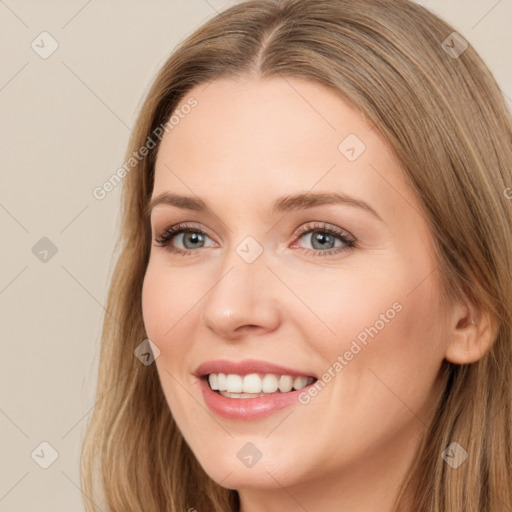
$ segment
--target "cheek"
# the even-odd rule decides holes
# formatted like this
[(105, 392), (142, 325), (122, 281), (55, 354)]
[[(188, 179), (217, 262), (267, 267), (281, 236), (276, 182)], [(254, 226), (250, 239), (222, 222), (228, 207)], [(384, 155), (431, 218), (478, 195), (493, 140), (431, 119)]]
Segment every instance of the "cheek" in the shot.
[(142, 292), (142, 311), (145, 328), (150, 339), (164, 341), (176, 337), (186, 319), (194, 313), (193, 307), (204, 293), (200, 285), (200, 280), (191, 276), (189, 280), (186, 272), (182, 269), (175, 269), (171, 271), (163, 265), (150, 262), (144, 278)]
[[(404, 275), (392, 275), (389, 269), (376, 269), (372, 271), (348, 267), (314, 273), (301, 287), (297, 281), (294, 289), (298, 290), (301, 298), (310, 311), (304, 313), (304, 304), (297, 304), (294, 311), (288, 310), (289, 316), (297, 321), (299, 319), (304, 329), (308, 334), (308, 340), (318, 340), (315, 348), (326, 357), (331, 359), (349, 348), (352, 340), (359, 340), (362, 347), (366, 341), (371, 340), (376, 331), (386, 331), (390, 324), (397, 322), (404, 299)], [(294, 282), (289, 278), (290, 287), (294, 288)]]
[[(348, 334), (343, 340), (343, 350), (337, 352), (343, 355), (346, 362), (336, 392), (342, 394), (348, 408), (357, 416), (371, 420), (370, 411), (383, 419), (382, 429), (391, 431), (411, 418), (411, 410), (427, 422), (428, 411), (436, 397), (439, 372), (444, 355), (443, 346), (443, 318), (437, 302), (436, 285), (433, 275), (423, 281), (419, 287), (413, 286), (419, 280), (412, 274), (404, 273), (402, 279), (396, 280), (393, 287), (381, 288), (376, 295), (366, 294), (366, 301), (360, 296), (347, 305), (345, 324)], [(341, 321), (337, 328), (343, 329)]]
[[(151, 265), (148, 267), (144, 278), (142, 292), (142, 312), (144, 324), (148, 337), (153, 340), (161, 339), (162, 334), (165, 330), (164, 322), (167, 323), (167, 315), (163, 315), (169, 305), (166, 303), (168, 297), (165, 291), (167, 284), (162, 280), (157, 280), (157, 274)], [(167, 329), (170, 327), (167, 324)]]
[(314, 304), (313, 314), (304, 315), (302, 325), (310, 340), (315, 340), (315, 348), (325, 362), (326, 370), (331, 368), (331, 372), (341, 372), (351, 381), (346, 385), (354, 387), (354, 392), (362, 385), (375, 377), (369, 370), (395, 383), (403, 392), (407, 393), (411, 379), (423, 379), (423, 387), (428, 390), (436, 376), (444, 356), (443, 348), (447, 332), (443, 319), (443, 314), (438, 305), (438, 284), (435, 272), (429, 275), (429, 262), (407, 263), (397, 257), (385, 267), (367, 266), (365, 272), (355, 269), (334, 270), (330, 273), (317, 274), (306, 286), (301, 288), (301, 296), (306, 304)]
[[(160, 355), (155, 362), (164, 394), (166, 398), (168, 405), (180, 428), (187, 430), (181, 422), (189, 414), (185, 411), (196, 408), (196, 404), (190, 402), (190, 395), (184, 392), (182, 386), (188, 386), (190, 377), (185, 369), (191, 366), (187, 364), (190, 348), (187, 334), (194, 323), (192, 305), (197, 302), (197, 293), (187, 287), (183, 275), (179, 270), (171, 272), (163, 266), (150, 262), (144, 278), (142, 292), (142, 313), (147, 336), (160, 348)], [(201, 414), (198, 409), (194, 414)], [(183, 289), (183, 293), (176, 292)]]

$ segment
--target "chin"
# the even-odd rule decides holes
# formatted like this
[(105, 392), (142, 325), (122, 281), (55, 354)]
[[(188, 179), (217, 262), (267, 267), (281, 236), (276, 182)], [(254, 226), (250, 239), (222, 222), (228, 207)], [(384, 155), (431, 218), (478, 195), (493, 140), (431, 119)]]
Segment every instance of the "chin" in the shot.
[(245, 453), (250, 453), (252, 448), (242, 441), (236, 443), (236, 448), (218, 453), (211, 453), (209, 457), (198, 458), (199, 462), (210, 478), (223, 487), (230, 489), (272, 489), (290, 486), (300, 480), (300, 475), (295, 472), (301, 462), (300, 460), (294, 461), (279, 460), (263, 456), (255, 462), (248, 459), (244, 462)]

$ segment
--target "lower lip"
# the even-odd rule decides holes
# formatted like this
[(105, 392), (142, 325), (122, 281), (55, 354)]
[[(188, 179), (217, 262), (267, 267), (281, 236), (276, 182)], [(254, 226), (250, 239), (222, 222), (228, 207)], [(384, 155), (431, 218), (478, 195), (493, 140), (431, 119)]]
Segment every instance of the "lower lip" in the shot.
[(301, 389), (284, 393), (277, 393), (262, 397), (252, 398), (231, 398), (225, 397), (212, 390), (204, 377), (200, 379), (201, 390), (206, 404), (212, 412), (222, 417), (230, 419), (256, 419), (268, 416), (277, 411), (298, 402), (298, 398), (299, 394), (307, 390), (313, 383)]

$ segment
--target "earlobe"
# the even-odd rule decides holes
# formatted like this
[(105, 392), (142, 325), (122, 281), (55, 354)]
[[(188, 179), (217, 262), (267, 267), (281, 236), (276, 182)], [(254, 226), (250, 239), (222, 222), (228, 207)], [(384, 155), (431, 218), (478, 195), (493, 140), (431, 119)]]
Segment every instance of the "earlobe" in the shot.
[(448, 344), (446, 348), (445, 356), (446, 360), (455, 364), (471, 364), (481, 359), (491, 346), (494, 341), (495, 335), (491, 314), (471, 304), (466, 303), (455, 308), (454, 311), (453, 320), (450, 324), (451, 331)]

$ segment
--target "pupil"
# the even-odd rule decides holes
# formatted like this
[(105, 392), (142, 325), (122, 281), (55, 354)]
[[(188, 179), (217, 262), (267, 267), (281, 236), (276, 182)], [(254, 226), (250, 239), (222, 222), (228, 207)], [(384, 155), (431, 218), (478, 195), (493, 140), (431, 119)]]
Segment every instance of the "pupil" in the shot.
[(333, 237), (329, 234), (324, 233), (320, 232), (316, 232), (314, 237), (313, 238), (313, 247), (317, 241), (318, 242), (320, 243), (320, 248), (325, 248), (327, 243), (328, 246), (329, 244), (329, 239), (331, 239), (331, 245), (328, 247), (330, 248), (332, 247), (332, 239)]
[(192, 242), (192, 244), (197, 243), (201, 237), (202, 236), (198, 233), (190, 233), (184, 237), (184, 242), (188, 241), (187, 240)]

